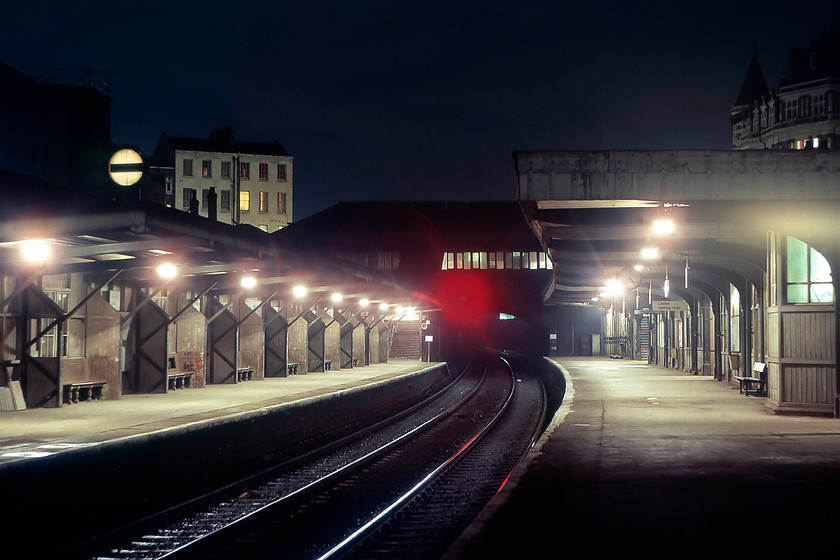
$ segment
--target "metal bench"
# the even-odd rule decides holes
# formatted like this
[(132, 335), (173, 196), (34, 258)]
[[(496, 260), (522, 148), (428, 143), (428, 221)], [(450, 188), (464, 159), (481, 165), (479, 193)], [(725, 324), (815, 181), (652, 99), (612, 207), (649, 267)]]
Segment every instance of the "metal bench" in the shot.
[(739, 381), (739, 392), (746, 395), (753, 394), (759, 396), (766, 396), (767, 390), (767, 379), (766, 364), (761, 362), (755, 362), (753, 365), (752, 373), (758, 375), (750, 376), (736, 376), (735, 379)]
[(253, 371), (252, 367), (237, 368), (237, 381), (241, 382), (242, 381), (247, 381), (252, 379)]
[(88, 380), (63, 384), (63, 404), (76, 404), (80, 402), (101, 400), (103, 388), (108, 382), (103, 380)]
[(168, 382), (168, 389), (173, 390), (184, 388), (189, 388), (191, 385), (191, 380), (194, 372), (171, 372), (167, 374)]
[(299, 363), (288, 363), (287, 366), (288, 375), (292, 375), (297, 374), (297, 371)]

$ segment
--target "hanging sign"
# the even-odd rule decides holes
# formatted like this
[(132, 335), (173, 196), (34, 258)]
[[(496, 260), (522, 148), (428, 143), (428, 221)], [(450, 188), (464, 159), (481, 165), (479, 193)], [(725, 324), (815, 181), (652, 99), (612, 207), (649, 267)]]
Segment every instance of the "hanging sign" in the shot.
[(652, 311), (656, 312), (679, 311), (689, 311), (688, 303), (682, 300), (654, 300), (652, 303)]

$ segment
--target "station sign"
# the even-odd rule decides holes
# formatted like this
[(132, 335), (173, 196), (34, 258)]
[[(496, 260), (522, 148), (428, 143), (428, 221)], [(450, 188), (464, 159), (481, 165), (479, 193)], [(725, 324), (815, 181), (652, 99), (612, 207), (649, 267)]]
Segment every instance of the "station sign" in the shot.
[(127, 187), (136, 184), (142, 177), (145, 170), (145, 164), (142, 156), (138, 150), (132, 147), (120, 147), (111, 157), (109, 161), (108, 169), (110, 177), (118, 185)]
[(652, 311), (655, 312), (682, 311), (689, 311), (689, 307), (686, 301), (680, 300), (654, 300), (652, 303)]

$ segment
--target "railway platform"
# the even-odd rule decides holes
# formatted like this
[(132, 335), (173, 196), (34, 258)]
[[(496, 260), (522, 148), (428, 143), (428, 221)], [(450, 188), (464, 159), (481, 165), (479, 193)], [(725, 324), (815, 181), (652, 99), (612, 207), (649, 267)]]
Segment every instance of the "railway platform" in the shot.
[(840, 495), (840, 421), (833, 418), (772, 415), (764, 410), (764, 398), (741, 395), (736, 385), (627, 359), (557, 358), (569, 382), (565, 402), (513, 482), (506, 486), (445, 556), (446, 560), (472, 560), (482, 558), (545, 557), (546, 551), (566, 558), (677, 557), (687, 558), (732, 557), (739, 553), (753, 557), (801, 557), (835, 548)]
[(245, 419), (267, 408), (327, 398), (331, 395), (421, 371), (435, 364), (413, 360), (396, 360), (368, 366), (245, 382), (232, 385), (210, 385), (196, 389), (180, 389), (163, 394), (125, 395), (120, 399), (81, 403), (57, 408), (40, 408), (0, 413), (0, 474), (5, 465), (15, 462), (32, 460), (64, 452), (96, 447), (104, 443), (130, 439), (139, 441), (163, 435), (213, 427), (220, 423)]

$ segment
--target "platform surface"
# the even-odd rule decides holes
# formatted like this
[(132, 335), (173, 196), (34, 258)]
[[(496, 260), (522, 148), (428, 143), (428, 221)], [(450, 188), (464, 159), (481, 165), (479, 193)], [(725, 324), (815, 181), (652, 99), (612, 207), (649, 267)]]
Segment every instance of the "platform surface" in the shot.
[(394, 360), (387, 363), (277, 378), (249, 381), (228, 385), (208, 385), (202, 388), (179, 389), (163, 394), (141, 395), (125, 395), (120, 399), (81, 403), (55, 408), (43, 408), (0, 412), (0, 465), (14, 461), (28, 460), (121, 438), (145, 436), (165, 430), (212, 424), (216, 420), (242, 414), (263, 408), (314, 398), (420, 371), (437, 364), (412, 360)]
[(644, 558), (779, 557), (800, 558), (835, 548), (840, 520), (840, 419), (773, 415), (763, 410), (764, 398), (739, 394), (738, 385), (633, 361), (602, 358), (557, 358), (571, 382), (564, 404), (517, 476), (490, 504), (447, 555), (445, 559), (536, 558), (551, 556), (566, 558)]

